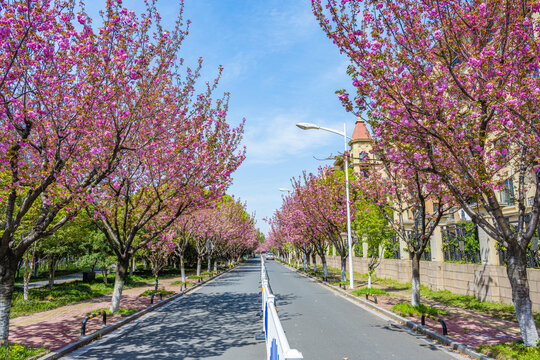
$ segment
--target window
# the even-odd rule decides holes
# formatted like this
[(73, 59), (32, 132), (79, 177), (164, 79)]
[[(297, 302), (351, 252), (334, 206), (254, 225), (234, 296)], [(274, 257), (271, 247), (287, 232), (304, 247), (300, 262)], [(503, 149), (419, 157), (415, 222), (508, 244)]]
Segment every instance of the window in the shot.
[(509, 204), (513, 202), (514, 198), (514, 190), (513, 181), (510, 177), (510, 179), (506, 180), (504, 184), (504, 187), (501, 192), (501, 203), (505, 204)]
[(359, 160), (362, 161), (368, 160), (368, 153), (364, 151), (360, 152), (359, 156)]

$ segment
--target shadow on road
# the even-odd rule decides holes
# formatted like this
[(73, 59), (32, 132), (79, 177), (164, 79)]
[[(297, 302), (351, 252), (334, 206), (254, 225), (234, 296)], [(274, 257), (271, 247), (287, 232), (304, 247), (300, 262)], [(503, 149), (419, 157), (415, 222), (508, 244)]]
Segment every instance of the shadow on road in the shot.
[(262, 323), (256, 315), (260, 308), (260, 294), (255, 287), (252, 292), (214, 292), (210, 289), (225, 286), (232, 289), (239, 280), (237, 276), (226, 276), (204, 286), (211, 293), (193, 293), (147, 320), (140, 323), (134, 328), (112, 341), (108, 341), (84, 354), (81, 358), (96, 359), (156, 359), (201, 359), (215, 357), (219, 357), (229, 349), (261, 344), (253, 338), (261, 331)]

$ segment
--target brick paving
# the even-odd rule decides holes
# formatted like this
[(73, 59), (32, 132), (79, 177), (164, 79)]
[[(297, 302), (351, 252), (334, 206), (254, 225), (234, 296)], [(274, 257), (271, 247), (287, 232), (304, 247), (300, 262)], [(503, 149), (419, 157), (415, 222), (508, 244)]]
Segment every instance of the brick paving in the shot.
[[(446, 311), (447, 315), (438, 316), (445, 322), (448, 332), (448, 337), (453, 340), (473, 348), (483, 345), (502, 343), (509, 343), (515, 340), (521, 340), (518, 323), (505, 320), (497, 319), (485, 314), (450, 306), (434, 301), (427, 299), (422, 299), (422, 303)], [(409, 294), (401, 293), (393, 293), (390, 295), (377, 295), (378, 305), (383, 308), (390, 311), (393, 305), (404, 302), (409, 301)], [(442, 327), (440, 323), (431, 319), (425, 319), (425, 326), (442, 334)], [(406, 317), (407, 319), (420, 324), (422, 320), (418, 317)]]
[[(15, 318), (10, 320), (10, 327), (9, 342), (18, 343), (33, 347), (43, 346), (50, 350), (55, 350), (65, 346), (81, 338), (80, 334), (82, 321), (88, 314), (96, 310), (109, 307), (112, 295), (90, 299), (51, 310)], [(150, 296), (139, 297), (144, 291), (154, 289), (154, 283), (149, 283), (144, 286), (123, 290), (120, 308), (133, 309), (142, 309), (150, 305)], [(167, 279), (160, 279), (159, 287), (170, 291), (179, 292), (180, 286), (171, 283), (181, 280), (181, 276)], [(86, 334), (90, 334), (102, 328), (102, 318), (98, 317), (87, 321)], [(121, 319), (120, 315), (107, 316), (107, 324), (111, 324)], [(197, 280), (187, 280), (193, 283)], [(154, 301), (160, 301), (157, 296)]]

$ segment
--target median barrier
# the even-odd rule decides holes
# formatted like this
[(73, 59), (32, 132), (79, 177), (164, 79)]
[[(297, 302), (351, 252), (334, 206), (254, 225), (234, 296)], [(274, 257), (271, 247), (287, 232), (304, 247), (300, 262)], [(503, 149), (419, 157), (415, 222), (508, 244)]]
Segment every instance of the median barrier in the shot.
[(88, 320), (98, 316), (101, 315), (103, 316), (103, 320), (102, 321), (103, 325), (106, 325), (106, 311), (104, 310), (98, 312), (90, 314), (91, 315), (86, 316), (82, 323), (81, 328), (81, 336), (85, 336), (86, 325)]
[(423, 313), (421, 319), (421, 323), (424, 327), (425, 325), (425, 319), (426, 317), (431, 319), (435, 321), (437, 321), (441, 324), (443, 332), (443, 335), (447, 335), (448, 334), (447, 329), (445, 322), (441, 319), (435, 316), (428, 314)]
[(286, 360), (298, 360), (303, 359), (302, 353), (295, 349), (291, 349), (278, 316), (277, 309), (275, 302), (275, 298), (272, 292), (263, 256), (261, 256), (261, 283), (262, 309), (264, 328), (264, 333), (256, 336), (257, 339), (263, 339), (262, 334), (266, 342), (267, 355), (265, 359), (269, 360), (279, 359)]

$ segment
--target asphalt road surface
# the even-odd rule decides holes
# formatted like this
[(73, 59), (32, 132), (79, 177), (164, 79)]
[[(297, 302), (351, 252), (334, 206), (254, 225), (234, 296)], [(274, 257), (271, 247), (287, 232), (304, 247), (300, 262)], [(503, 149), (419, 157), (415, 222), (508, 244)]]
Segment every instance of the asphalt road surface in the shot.
[(260, 279), (260, 263), (258, 259), (252, 259), (243, 265), (152, 313), (138, 321), (106, 336), (94, 343), (71, 354), (68, 358), (79, 359), (221, 359), (225, 360), (264, 359), (266, 353), (265, 342), (255, 340), (255, 336), (263, 330), (262, 321), (257, 315), (261, 308)]
[[(256, 315), (260, 308), (260, 259), (252, 259), (247, 263), (173, 302), (131, 324), (72, 354), (67, 358), (80, 359), (203, 359), (248, 360), (265, 359), (265, 342), (255, 340), (255, 334), (262, 332), (262, 322)], [(324, 287), (273, 261), (268, 261), (267, 265), (271, 286), (275, 295), (278, 312), (291, 347), (303, 353), (304, 359), (316, 360), (393, 359), (444, 359), (463, 358), (378, 316)]]
[(393, 323), (378, 316), (336, 293), (301, 275), (288, 269), (274, 261), (266, 261), (267, 269), (272, 289), (276, 299), (277, 310), (291, 348), (299, 350), (305, 359), (318, 360), (341, 360), (345, 358), (351, 360), (364, 359), (384, 360), (388, 359), (405, 360), (451, 359), (464, 357), (449, 352), (442, 347)]

